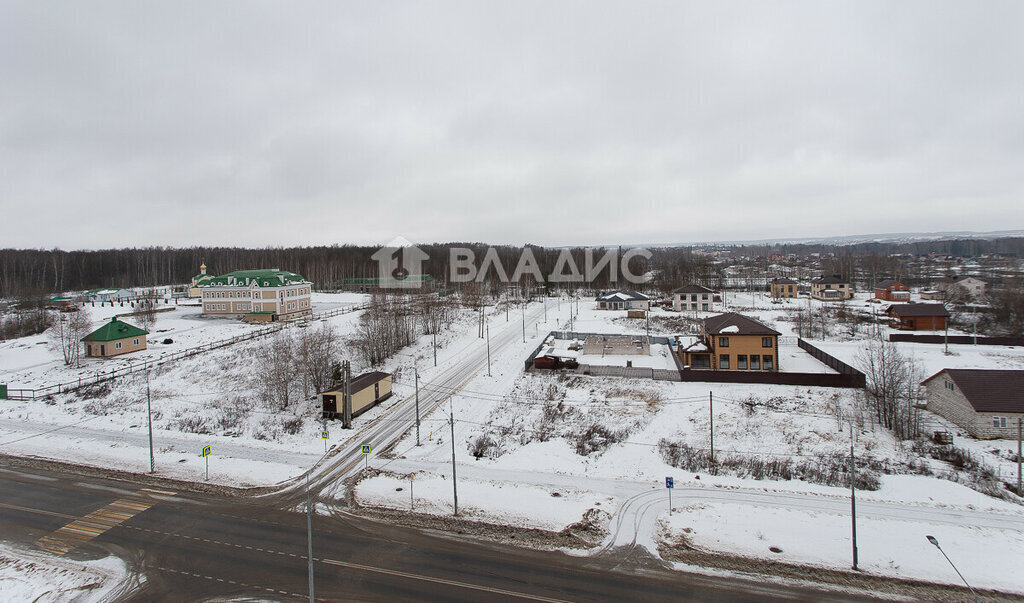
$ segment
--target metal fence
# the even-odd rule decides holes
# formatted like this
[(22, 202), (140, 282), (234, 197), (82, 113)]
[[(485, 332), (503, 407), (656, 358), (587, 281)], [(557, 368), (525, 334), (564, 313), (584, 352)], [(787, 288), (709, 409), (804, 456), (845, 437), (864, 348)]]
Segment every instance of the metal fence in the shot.
[(239, 343), (264, 337), (278, 332), (288, 327), (316, 320), (325, 319), (367, 308), (364, 304), (344, 308), (340, 308), (294, 321), (274, 323), (243, 334), (178, 351), (155, 359), (136, 362), (129, 361), (128, 365), (82, 375), (77, 380), (35, 388), (7, 388), (7, 400), (33, 400), (55, 394), (71, 392), (83, 387), (97, 384), (150, 369), (154, 367)]
[(848, 387), (863, 388), (866, 382), (864, 373), (833, 356), (812, 345), (802, 338), (797, 340), (797, 345), (816, 359), (821, 362), (840, 373), (839, 375), (847, 378), (849, 385), (835, 385), (838, 387)]

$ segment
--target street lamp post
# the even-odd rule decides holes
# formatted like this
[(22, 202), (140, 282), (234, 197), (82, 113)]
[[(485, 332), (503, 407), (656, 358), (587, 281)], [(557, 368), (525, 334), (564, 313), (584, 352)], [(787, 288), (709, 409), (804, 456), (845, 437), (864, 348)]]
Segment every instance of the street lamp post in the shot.
[(943, 555), (956, 572), (961, 579), (968, 588), (974, 597), (975, 601), (980, 600), (977, 594), (963, 576), (946, 554), (941, 547), (937, 539), (931, 535), (927, 535), (926, 537), (928, 541), (938, 549)]

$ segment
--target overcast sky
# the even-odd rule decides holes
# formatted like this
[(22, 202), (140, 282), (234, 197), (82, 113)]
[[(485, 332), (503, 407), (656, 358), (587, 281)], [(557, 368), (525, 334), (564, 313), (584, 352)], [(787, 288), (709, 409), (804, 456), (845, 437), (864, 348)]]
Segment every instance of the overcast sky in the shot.
[(1024, 229), (1024, 3), (1020, 2), (598, 2), (255, 2), (46, 2), (0, 2), (0, 247), (99, 248), (125, 246), (379, 244), (401, 235), (415, 242), (472, 241), (574, 245), (804, 237), (907, 231)]

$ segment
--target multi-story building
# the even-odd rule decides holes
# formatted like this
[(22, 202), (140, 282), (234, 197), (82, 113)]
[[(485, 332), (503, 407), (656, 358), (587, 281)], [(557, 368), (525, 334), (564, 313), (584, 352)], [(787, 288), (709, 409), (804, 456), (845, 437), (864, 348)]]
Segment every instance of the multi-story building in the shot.
[(758, 371), (779, 371), (778, 341), (779, 333), (755, 320), (737, 313), (726, 313), (705, 319), (702, 324), (700, 340), (691, 346), (679, 350), (681, 362), (696, 369)]
[(688, 311), (719, 311), (716, 302), (720, 303), (722, 297), (716, 296), (716, 292), (709, 288), (696, 284), (687, 284), (677, 289), (672, 292), (672, 307), (675, 312)]
[(312, 283), (300, 275), (276, 269), (240, 270), (209, 279), (199, 286), (202, 302), (203, 314), (221, 316), (242, 317), (246, 320), (256, 322), (276, 320), (289, 320), (311, 315), (311, 291)]
[(811, 297), (823, 301), (840, 301), (852, 298), (854, 292), (852, 284), (848, 281), (843, 279), (838, 275), (831, 275), (821, 277), (811, 281)]
[(874, 298), (887, 301), (910, 301), (910, 291), (905, 285), (898, 281), (892, 280), (884, 280), (874, 285)]
[(773, 299), (788, 298), (796, 298), (798, 295), (798, 285), (797, 281), (787, 278), (775, 278), (770, 281), (771, 296)]

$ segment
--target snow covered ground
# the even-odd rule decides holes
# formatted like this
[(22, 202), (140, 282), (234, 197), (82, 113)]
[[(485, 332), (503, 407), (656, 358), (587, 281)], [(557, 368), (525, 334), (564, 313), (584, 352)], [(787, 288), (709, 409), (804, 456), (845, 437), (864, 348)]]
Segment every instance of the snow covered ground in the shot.
[[(609, 530), (607, 545), (633, 541), (654, 549), (662, 538), (671, 541), (682, 537), (704, 549), (846, 569), (849, 565), (848, 489), (735, 474), (712, 475), (684, 471), (666, 462), (662, 442), (684, 444), (698, 451), (709, 449), (713, 406), (715, 455), (812, 462), (849, 451), (848, 425), (858, 394), (855, 390), (748, 384), (683, 383), (522, 371), (522, 362), (551, 330), (568, 328), (570, 302), (547, 300), (547, 320), (527, 324), (523, 337), (492, 355), (490, 376), (484, 370), (453, 395), (451, 403), (422, 419), (422, 446), (411, 429), (386, 459), (375, 450), (368, 464), (387, 473), (361, 482), (355, 496), (366, 504), (445, 515), (451, 512), (449, 411), (454, 415), (461, 513), (473, 519), (558, 531), (596, 509)], [(284, 414), (258, 406), (234, 424), (223, 401), (248, 395), (249, 344), (245, 342), (159, 368), (151, 374), (158, 475), (205, 480), (201, 446), (213, 445), (209, 480), (231, 485), (272, 485), (303, 473), (323, 454), (317, 402), (307, 400)], [(1002, 560), (1022, 558), (1022, 508), (939, 478), (914, 475), (882, 475), (879, 491), (858, 491), (858, 502), (878, 506), (862, 518), (861, 564), (870, 573), (958, 582), (923, 537), (933, 533), (950, 550), (964, 551), (979, 586), (1024, 593), (1024, 576), (1006, 570)], [(0, 451), (142, 471), (148, 470), (144, 378), (126, 379), (101, 400), (67, 396), (31, 402), (0, 401)], [(435, 368), (431, 338), (424, 337), (382, 367), (395, 373), (395, 398), (357, 418), (353, 433), (331, 424), (329, 445), (358, 445), (355, 434), (414, 391), (414, 366), (424, 389), (472, 347), (479, 345), (474, 314), (467, 312), (440, 338)], [(952, 356), (942, 355), (942, 346), (899, 344), (931, 371), (948, 366), (1024, 367), (1024, 351), (995, 347), (951, 346)], [(644, 321), (626, 319), (625, 312), (595, 310), (593, 301), (580, 301), (573, 331), (640, 334)], [(857, 432), (856, 453), (897, 464), (908, 462), (912, 455), (885, 431), (866, 424)], [(782, 309), (762, 299), (759, 308), (748, 312), (788, 336), (795, 334)], [(863, 340), (840, 336), (813, 343), (852, 364)], [(522, 319), (491, 307), (488, 311), (491, 334), (523, 330)], [(785, 369), (806, 371), (825, 366), (787, 345), (781, 363)], [(25, 361), (19, 370), (4, 363), (19, 354), (1, 347), (0, 368), (12, 374), (44, 375), (43, 360)], [(669, 519), (664, 476), (676, 477), (676, 513)], [(192, 416), (208, 416), (210, 433), (192, 433), (182, 428)], [(182, 332), (215, 339), (221, 336), (221, 321)], [(358, 312), (329, 319), (343, 332), (352, 332)], [(972, 442), (958, 437), (959, 446), (1007, 449), (1007, 442)], [(332, 303), (357, 303), (317, 295), (315, 312)], [(298, 417), (293, 434), (282, 428), (283, 419)], [(156, 328), (173, 328), (173, 320), (162, 314)], [(759, 301), (730, 294), (730, 304)], [(15, 342), (37, 352), (29, 338)], [(670, 319), (679, 315), (659, 311), (652, 314)], [(811, 534), (804, 543), (792, 534)]]
[(0, 599), (7, 601), (31, 601), (40, 603), (66, 601), (95, 602), (112, 600), (124, 586), (129, 574), (125, 563), (114, 556), (92, 561), (79, 561), (58, 557), (34, 549), (24, 548), (0, 542)]

